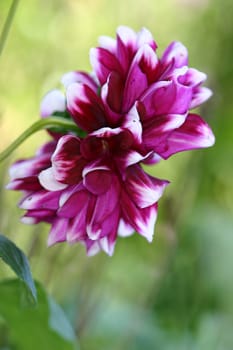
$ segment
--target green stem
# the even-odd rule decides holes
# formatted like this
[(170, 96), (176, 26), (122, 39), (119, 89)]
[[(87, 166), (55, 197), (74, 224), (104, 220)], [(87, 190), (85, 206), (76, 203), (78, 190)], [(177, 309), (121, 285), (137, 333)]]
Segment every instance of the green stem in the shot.
[(5, 22), (3, 28), (0, 38), (0, 56), (2, 52), (5, 45), (6, 40), (9, 33), (10, 28), (12, 24), (13, 19), (16, 11), (17, 6), (19, 2), (19, 0), (13, 0), (10, 8)]
[(0, 153), (0, 162), (4, 160), (6, 158), (20, 145), (30, 136), (36, 132), (43, 129), (49, 129), (55, 127), (60, 127), (68, 131), (73, 131), (77, 133), (80, 131), (75, 123), (64, 118), (56, 117), (49, 117), (51, 118), (42, 119), (36, 122), (27, 129), (14, 141), (13, 141), (11, 145), (7, 147), (4, 151)]

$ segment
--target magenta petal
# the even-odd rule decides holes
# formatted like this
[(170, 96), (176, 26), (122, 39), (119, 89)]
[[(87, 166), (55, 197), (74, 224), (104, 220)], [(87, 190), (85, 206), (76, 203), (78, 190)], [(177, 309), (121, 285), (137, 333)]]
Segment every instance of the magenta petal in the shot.
[(118, 231), (118, 235), (122, 237), (126, 237), (131, 236), (134, 232), (135, 231), (134, 228), (127, 223), (126, 223), (124, 219), (120, 219), (119, 224)]
[(66, 92), (67, 100), (67, 109), (71, 114), (75, 122), (83, 129), (88, 132), (93, 131), (102, 127), (106, 125), (104, 108), (100, 98), (89, 86), (82, 84), (76, 83), (72, 83), (74, 84), (69, 85)]
[(47, 155), (46, 154), (44, 155), (38, 156), (30, 159), (24, 160), (20, 160), (16, 162), (11, 166), (9, 170), (10, 176), (12, 180), (28, 177), (36, 175), (41, 171), (47, 168), (51, 165), (51, 159), (50, 161), (51, 154)]
[(80, 212), (87, 206), (89, 198), (89, 194), (86, 190), (82, 190), (73, 193), (60, 208), (57, 212), (57, 215), (61, 217), (71, 218), (74, 217)]
[[(56, 141), (51, 141), (49, 142), (48, 142), (44, 144), (38, 149), (36, 153), (36, 157), (40, 156), (44, 156), (47, 155), (49, 162), (50, 160), (50, 158), (56, 147), (57, 143)], [(47, 165), (46, 168), (48, 167)]]
[(103, 48), (92, 48), (90, 51), (90, 59), (93, 69), (99, 80), (101, 85), (102, 85), (107, 81), (109, 74), (113, 71), (115, 71), (121, 73), (122, 71), (121, 67), (118, 61), (114, 55), (110, 52), (107, 50)]
[(30, 223), (29, 220), (25, 220), (25, 218), (33, 218), (37, 219), (37, 222), (44, 221), (46, 221), (46, 218), (49, 218), (54, 217), (55, 212), (53, 211), (55, 210), (45, 209), (39, 209), (37, 210), (31, 210), (27, 211), (27, 213), (21, 218), (21, 222), (23, 219), (24, 223), (25, 221), (29, 221), (27, 222)]
[(187, 86), (191, 86), (193, 87), (199, 85), (206, 80), (207, 76), (205, 73), (201, 72), (196, 69), (192, 68), (188, 68), (184, 75), (180, 75), (182, 76), (178, 77), (178, 81), (182, 84)]
[(165, 188), (169, 182), (165, 180), (161, 180), (146, 174), (143, 169), (138, 166), (133, 166), (127, 169), (127, 177), (125, 183), (126, 189), (134, 203), (140, 208), (148, 207), (156, 203), (162, 195)]
[(199, 87), (194, 90), (192, 101), (190, 107), (191, 109), (194, 108), (198, 107), (200, 105), (210, 98), (212, 95), (212, 91), (209, 89), (205, 87)]
[(98, 86), (94, 79), (88, 74), (84, 72), (76, 71), (72, 71), (63, 75), (61, 81), (65, 88), (68, 88), (68, 86), (74, 83), (79, 83), (87, 85), (90, 88), (95, 92), (97, 92), (98, 88)]
[(169, 82), (161, 82), (155, 83), (141, 99), (144, 105), (146, 110), (147, 118), (157, 115), (170, 114), (182, 114), (186, 113), (190, 106), (191, 101), (192, 97), (192, 88), (178, 83), (174, 81)]
[(110, 186), (112, 182), (112, 176), (109, 170), (107, 170), (100, 168), (94, 168), (93, 170), (89, 169), (84, 169), (84, 173), (83, 174), (84, 178), (83, 183), (86, 188), (92, 193), (96, 195), (99, 195), (106, 192)]
[(116, 39), (114, 39), (108, 36), (100, 36), (98, 41), (100, 46), (101, 47), (107, 50), (113, 54), (115, 55), (116, 53)]
[(82, 209), (78, 212), (77, 213), (73, 219), (69, 221), (69, 227), (66, 238), (69, 243), (73, 243), (85, 239), (87, 235), (86, 234), (86, 220), (88, 208), (88, 205), (84, 205)]
[[(142, 65), (148, 65), (152, 66), (153, 62), (151, 56), (155, 53), (152, 50), (149, 46), (145, 45), (145, 47), (142, 47), (136, 54), (129, 70), (125, 85), (123, 101), (123, 112), (127, 112), (139, 98), (148, 86), (148, 82), (146, 74), (146, 66), (144, 70)], [(152, 55), (151, 55), (150, 51), (152, 51)]]
[[(113, 181), (109, 189), (103, 194), (98, 196), (95, 201), (94, 200), (92, 209), (90, 204), (89, 207), (89, 214), (87, 220), (88, 220), (87, 229), (88, 236), (92, 239), (96, 239), (96, 230), (98, 235), (104, 236), (112, 232), (113, 224), (109, 218), (114, 213), (119, 212), (119, 206), (120, 186), (117, 177), (115, 176)], [(106, 219), (110, 223), (108, 224), (106, 223)]]
[(52, 170), (55, 180), (64, 184), (77, 184), (81, 180), (83, 167), (86, 165), (86, 161), (82, 157), (80, 154), (80, 139), (71, 135), (67, 135), (60, 138), (57, 145), (56, 149), (52, 157)]
[(142, 140), (142, 127), (140, 119), (136, 106), (133, 106), (132, 108), (125, 117), (123, 122), (122, 127), (125, 128), (130, 131), (134, 138), (134, 140), (136, 143), (137, 144), (141, 144)]
[(157, 46), (156, 42), (155, 42), (151, 33), (149, 30), (143, 27), (138, 33), (137, 36), (137, 47), (139, 48), (144, 45), (146, 44), (150, 46), (153, 50), (156, 50)]
[(117, 237), (117, 231), (119, 223), (119, 215), (120, 215), (119, 211), (119, 207), (113, 211), (113, 213), (103, 222), (102, 231), (103, 237), (99, 239), (99, 243), (102, 250), (106, 252), (109, 256), (113, 255), (115, 245)]
[(154, 117), (147, 120), (143, 123), (143, 142), (146, 147), (146, 149), (151, 150), (155, 150), (156, 146), (162, 142), (166, 141), (167, 137), (167, 132), (171, 131), (178, 128), (184, 123), (186, 118), (186, 114), (182, 115), (183, 114), (169, 114), (167, 115)]
[(137, 49), (137, 45), (136, 44), (137, 40), (137, 36), (135, 32), (130, 28), (126, 26), (119, 26), (117, 30), (117, 54), (116, 52), (119, 62), (120, 62), (124, 72), (126, 73), (128, 69), (132, 59)]
[(59, 191), (66, 188), (68, 185), (57, 181), (55, 178), (54, 174), (53, 169), (52, 167), (49, 168), (40, 172), (40, 173), (38, 177), (40, 183), (43, 188), (49, 191)]
[(122, 101), (122, 96), (124, 89), (124, 82), (121, 77), (119, 73), (118, 73), (114, 71), (110, 73), (106, 83), (102, 86), (101, 91), (101, 97), (103, 102), (105, 106), (106, 116), (107, 122), (108, 120), (108, 125), (112, 126), (116, 125), (121, 117)]
[(36, 176), (29, 176), (31, 177), (26, 177), (21, 179), (17, 179), (10, 182), (6, 187), (6, 189), (13, 190), (33, 191), (36, 191), (41, 189), (41, 186), (38, 180), (38, 177)]
[(185, 46), (179, 42), (172, 42), (167, 48), (164, 52), (163, 57), (162, 55), (161, 61), (163, 65), (168, 66), (172, 64), (172, 68), (178, 68), (184, 66), (186, 66), (188, 63), (188, 52)]
[(84, 241), (85, 246), (86, 244), (87, 255), (89, 256), (93, 256), (100, 252), (101, 248), (98, 241), (94, 241), (90, 239), (88, 239)]
[(126, 192), (122, 192), (122, 206), (123, 218), (127, 224), (128, 223), (131, 226), (140, 234), (145, 237), (150, 242), (151, 242), (153, 238), (154, 228), (157, 216), (157, 203), (149, 207), (145, 208), (138, 208), (127, 193)]
[(124, 152), (124, 155), (116, 157), (115, 158), (117, 164), (120, 171), (124, 174), (125, 174), (125, 169), (130, 166), (143, 161), (147, 159), (151, 156), (153, 152), (149, 152), (145, 155), (143, 155), (136, 151), (130, 150), (131, 151)]
[(215, 141), (215, 138), (212, 131), (208, 125), (200, 116), (193, 114), (189, 114), (184, 124), (179, 128), (168, 134), (166, 142), (159, 144), (156, 148), (156, 152), (160, 155), (165, 159), (169, 158), (172, 155), (179, 152), (193, 149), (209, 147), (213, 145)]
[(61, 112), (65, 111), (66, 107), (65, 98), (64, 94), (59, 90), (55, 89), (46, 94), (43, 98), (40, 107), (40, 112), (42, 117), (46, 117), (50, 116), (55, 112)]
[(68, 223), (69, 223), (67, 219), (63, 219), (59, 218), (57, 220), (56, 218), (52, 224), (52, 227), (49, 234), (48, 241), (48, 246), (50, 246), (56, 243), (65, 241), (68, 228)]
[(59, 207), (59, 202), (60, 192), (50, 192), (43, 190), (32, 193), (25, 197), (19, 204), (20, 208), (28, 210), (47, 209), (55, 210)]

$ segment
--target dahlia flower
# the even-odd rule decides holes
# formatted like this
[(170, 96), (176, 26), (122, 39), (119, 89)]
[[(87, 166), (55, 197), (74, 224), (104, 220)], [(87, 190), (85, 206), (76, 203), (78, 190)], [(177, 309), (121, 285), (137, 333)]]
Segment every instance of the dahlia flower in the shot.
[(101, 37), (99, 47), (91, 49), (90, 56), (93, 72), (90, 74), (78, 71), (65, 74), (61, 80), (65, 91), (53, 90), (44, 97), (41, 104), (41, 117), (46, 118), (51, 115), (60, 116), (71, 119), (77, 124), (78, 132), (51, 129), (50, 134), (54, 140), (42, 147), (33, 158), (16, 162), (10, 169), (11, 181), (7, 188), (25, 192), (19, 206), (27, 211), (22, 219), (26, 223), (34, 224), (43, 221), (50, 223), (51, 227), (48, 241), (49, 245), (63, 241), (84, 243), (90, 256), (102, 249), (108, 254), (112, 255), (117, 236), (127, 236), (135, 231), (152, 241), (157, 212), (158, 201), (168, 182), (148, 175), (142, 168), (142, 163), (153, 164), (174, 154), (182, 151), (212, 146), (214, 142), (214, 136), (208, 124), (198, 115), (190, 111), (211, 97), (211, 91), (201, 85), (206, 79), (206, 75), (193, 68), (188, 67), (188, 50), (179, 42), (170, 43), (160, 59), (156, 53), (157, 46), (150, 32), (143, 28), (138, 34), (126, 27), (119, 27), (116, 39)]

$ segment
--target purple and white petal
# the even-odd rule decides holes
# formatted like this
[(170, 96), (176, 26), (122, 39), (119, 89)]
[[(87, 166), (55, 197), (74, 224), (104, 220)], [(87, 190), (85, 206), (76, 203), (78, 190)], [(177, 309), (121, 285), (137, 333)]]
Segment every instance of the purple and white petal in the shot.
[(166, 142), (160, 144), (156, 146), (156, 151), (159, 155), (165, 159), (169, 158), (172, 155), (179, 152), (189, 150), (208, 147), (212, 146), (215, 142), (215, 138), (212, 131), (207, 123), (199, 116), (195, 114), (189, 114), (184, 124), (179, 128), (170, 133), (168, 133)]
[(143, 123), (143, 143), (147, 150), (155, 150), (157, 145), (163, 142), (166, 142), (167, 137), (167, 133), (178, 128), (185, 122), (187, 115), (185, 114), (166, 114), (168, 115), (160, 116), (156, 116), (155, 118), (151, 118), (147, 120)]
[(120, 219), (118, 229), (118, 236), (123, 237), (127, 237), (133, 235), (135, 231), (134, 228), (127, 223), (126, 223), (124, 219)]
[(134, 138), (135, 143), (137, 144), (141, 144), (142, 140), (142, 126), (136, 105), (131, 108), (131, 109), (125, 117), (123, 122), (122, 127), (130, 131)]
[(161, 59), (161, 63), (165, 66), (167, 67), (172, 66), (172, 70), (173, 69), (188, 65), (188, 53), (187, 49), (182, 43), (178, 42), (172, 42), (166, 49)]
[(76, 184), (81, 180), (83, 167), (86, 165), (86, 161), (82, 157), (80, 154), (80, 139), (71, 135), (67, 135), (60, 138), (57, 145), (56, 149), (51, 158), (52, 162), (52, 169), (55, 179), (59, 182), (71, 185)]
[(190, 107), (190, 109), (191, 109), (195, 108), (199, 106), (206, 101), (211, 97), (213, 93), (212, 92), (209, 88), (203, 87), (199, 87), (195, 89), (194, 90), (192, 100)]
[(98, 86), (96, 82), (90, 74), (84, 72), (78, 71), (72, 71), (67, 73), (62, 76), (61, 81), (65, 88), (67, 89), (69, 85), (73, 84), (74, 83), (79, 83), (87, 85), (90, 88), (95, 92), (97, 92), (98, 88)]
[(192, 95), (192, 88), (186, 86), (174, 81), (168, 82), (160, 82), (153, 84), (147, 92), (142, 96), (141, 101), (144, 105), (146, 111), (147, 119), (158, 115), (169, 114), (186, 114), (190, 106)]
[(123, 217), (124, 221), (134, 228), (137, 232), (143, 236), (150, 242), (152, 241), (154, 232), (154, 226), (156, 221), (157, 215), (157, 203), (151, 206), (144, 208), (138, 208), (126, 192), (122, 192), (122, 209)]
[(69, 223), (67, 219), (63, 219), (59, 218), (57, 220), (56, 218), (52, 224), (52, 226), (49, 235), (47, 244), (50, 246), (56, 243), (62, 242), (66, 240), (66, 236), (68, 228), (68, 225)]
[(43, 118), (50, 116), (56, 112), (64, 112), (66, 108), (66, 103), (64, 94), (59, 90), (58, 89), (54, 89), (46, 94), (43, 98), (41, 102), (40, 109), (40, 113)]
[(137, 207), (142, 208), (148, 207), (156, 203), (162, 195), (165, 188), (169, 183), (168, 181), (159, 179), (151, 176), (147, 175), (142, 168), (137, 165), (127, 168), (127, 176), (125, 182), (126, 190), (131, 197), (131, 198), (137, 206)]
[(92, 48), (90, 51), (90, 61), (94, 71), (98, 78), (101, 85), (103, 85), (107, 81), (109, 74), (113, 71), (115, 71), (119, 73), (122, 73), (122, 69), (117, 59), (114, 54), (103, 48)]
[(42, 171), (38, 176), (39, 181), (42, 187), (45, 189), (49, 191), (59, 191), (65, 189), (68, 185), (64, 183), (58, 182), (55, 178), (54, 172), (52, 167)]
[(49, 192), (45, 190), (41, 190), (39, 191), (30, 193), (20, 201), (19, 206), (21, 208), (27, 210), (33, 210), (46, 209), (55, 210), (58, 208), (59, 204), (60, 192)]
[(106, 122), (104, 107), (103, 106), (100, 98), (88, 85), (76, 83), (72, 83), (74, 84), (69, 85), (66, 92), (67, 102), (67, 108), (76, 123), (83, 129), (88, 132), (90, 132), (105, 126)]

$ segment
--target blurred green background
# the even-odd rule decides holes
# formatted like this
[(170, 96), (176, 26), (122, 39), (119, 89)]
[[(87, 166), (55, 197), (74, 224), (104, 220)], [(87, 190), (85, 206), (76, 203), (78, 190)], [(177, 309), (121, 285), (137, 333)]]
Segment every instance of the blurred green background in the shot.
[[(48, 138), (45, 132), (40, 132), (27, 141), (7, 160), (0, 166), (0, 231), (9, 237), (25, 251), (30, 260), (34, 277), (43, 283), (47, 289), (63, 307), (77, 332), (82, 350), (160, 349), (165, 350), (233, 350), (233, 189), (232, 185), (233, 171), (233, 6), (232, 0), (117, 0), (22, 0), (19, 4), (0, 63), (0, 149), (2, 150), (28, 126), (38, 119), (40, 100), (47, 91), (59, 85), (60, 76), (69, 70), (90, 70), (89, 48), (97, 45), (98, 35), (114, 35), (118, 25), (125, 24), (138, 31), (143, 25), (152, 32), (159, 46), (159, 54), (174, 39), (184, 43), (189, 51), (190, 65), (208, 74), (207, 84), (214, 92), (212, 99), (199, 111), (212, 127), (216, 136), (216, 144), (213, 148), (176, 155), (167, 161), (148, 169), (156, 176), (168, 179), (172, 182), (160, 202), (159, 214), (153, 243), (149, 244), (138, 235), (118, 240), (114, 255), (111, 259), (103, 254), (87, 259), (83, 246), (58, 245), (47, 249), (46, 243), (49, 227), (41, 224), (35, 227), (23, 225), (18, 221), (22, 212), (15, 206), (21, 195), (3, 189), (8, 180), (8, 165), (19, 158), (32, 156), (39, 145)], [(0, 31), (12, 1), (0, 0)], [(10, 271), (0, 263), (0, 277), (10, 277)]]

